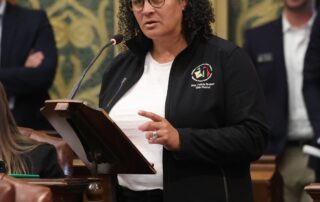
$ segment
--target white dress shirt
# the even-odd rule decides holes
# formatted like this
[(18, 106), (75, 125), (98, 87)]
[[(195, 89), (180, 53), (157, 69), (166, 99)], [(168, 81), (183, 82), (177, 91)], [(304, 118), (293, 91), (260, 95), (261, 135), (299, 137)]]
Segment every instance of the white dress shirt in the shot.
[(287, 75), (289, 99), (289, 122), (288, 135), (289, 139), (293, 140), (310, 139), (313, 137), (313, 132), (307, 114), (306, 107), (304, 101), (302, 92), (303, 80), (303, 71), (306, 51), (309, 43), (310, 35), (313, 23), (316, 15), (314, 14), (310, 20), (303, 26), (299, 27), (295, 27), (291, 25), (285, 15), (282, 16), (283, 27), (284, 47), (284, 52)]

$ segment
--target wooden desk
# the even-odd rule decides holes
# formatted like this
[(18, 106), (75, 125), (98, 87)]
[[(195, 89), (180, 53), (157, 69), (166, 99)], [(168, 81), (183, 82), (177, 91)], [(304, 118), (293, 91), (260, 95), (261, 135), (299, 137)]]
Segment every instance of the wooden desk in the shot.
[(67, 179), (22, 179), (25, 181), (31, 184), (46, 186), (50, 188), (53, 194), (53, 201), (56, 202), (79, 202), (83, 201), (84, 194), (85, 192), (88, 188), (89, 184), (95, 182), (100, 181), (97, 179), (74, 179), (76, 178), (69, 179), (65, 178)]
[[(112, 200), (112, 194), (111, 179), (109, 175), (99, 175), (100, 182), (103, 189), (102, 200), (104, 202), (111, 202)], [(92, 176), (89, 170), (85, 165), (80, 159), (77, 159), (73, 160), (73, 170), (74, 168), (73, 176), (77, 178), (87, 178), (91, 176)]]
[(304, 189), (311, 197), (314, 201), (315, 202), (320, 202), (320, 183), (313, 183), (309, 185), (304, 188)]
[[(253, 186), (254, 202), (283, 202), (283, 181), (281, 176), (278, 172), (276, 168), (275, 156), (263, 156), (257, 161), (251, 164), (251, 175)], [(104, 190), (103, 199), (104, 202), (111, 202), (111, 188), (110, 177), (107, 175), (99, 176)], [(90, 176), (90, 173), (81, 160), (74, 160), (74, 177), (86, 177)]]
[(283, 181), (281, 176), (276, 168), (275, 156), (262, 156), (259, 160), (251, 164), (251, 176), (253, 185), (254, 201), (257, 202), (283, 202)]

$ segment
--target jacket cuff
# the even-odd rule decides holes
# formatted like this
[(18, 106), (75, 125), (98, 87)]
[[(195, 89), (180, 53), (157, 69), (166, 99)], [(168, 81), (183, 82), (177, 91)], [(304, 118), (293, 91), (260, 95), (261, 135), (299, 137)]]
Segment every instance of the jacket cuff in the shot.
[(191, 129), (187, 128), (182, 129), (180, 128), (176, 129), (178, 130), (180, 142), (180, 150), (178, 151), (173, 152), (173, 156), (178, 160), (182, 160), (188, 158), (190, 158), (192, 154), (189, 152), (188, 148), (190, 148), (191, 137), (190, 132)]

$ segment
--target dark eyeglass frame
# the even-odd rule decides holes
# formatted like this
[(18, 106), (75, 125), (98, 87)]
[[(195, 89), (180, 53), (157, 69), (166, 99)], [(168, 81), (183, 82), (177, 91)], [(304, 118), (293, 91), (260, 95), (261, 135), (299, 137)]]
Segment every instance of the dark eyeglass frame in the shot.
[[(141, 12), (143, 10), (144, 6), (146, 0), (130, 0), (129, 3), (130, 9), (134, 12)], [(150, 5), (155, 8), (160, 8), (165, 4), (165, 0), (147, 0)], [(140, 7), (138, 7), (134, 8), (133, 3), (134, 1), (138, 2), (140, 1), (142, 2)], [(163, 1), (158, 4), (156, 4), (152, 1)]]

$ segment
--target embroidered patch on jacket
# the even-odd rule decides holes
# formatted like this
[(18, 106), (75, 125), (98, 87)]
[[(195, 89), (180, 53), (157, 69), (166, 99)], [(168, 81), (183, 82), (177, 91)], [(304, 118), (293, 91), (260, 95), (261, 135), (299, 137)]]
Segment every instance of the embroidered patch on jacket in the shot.
[(212, 86), (215, 84), (212, 82), (208, 83), (207, 81), (212, 77), (213, 73), (213, 69), (211, 65), (207, 63), (205, 63), (198, 66), (193, 70), (191, 74), (192, 78), (196, 83), (195, 84), (191, 84), (191, 87), (197, 89), (211, 89), (211, 85)]

